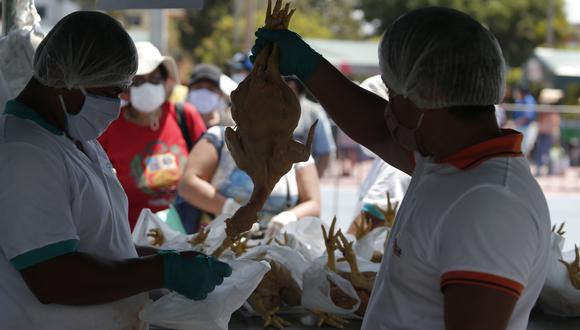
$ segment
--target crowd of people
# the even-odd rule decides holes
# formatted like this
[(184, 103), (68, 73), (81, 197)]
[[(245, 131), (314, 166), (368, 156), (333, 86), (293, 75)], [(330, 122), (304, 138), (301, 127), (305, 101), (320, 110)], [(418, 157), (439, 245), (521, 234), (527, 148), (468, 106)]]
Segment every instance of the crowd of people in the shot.
[[(311, 158), (295, 165), (279, 180), (263, 208), (253, 231), (267, 239), (276, 236), (284, 226), (308, 216), (321, 216), (320, 177), (328, 171), (338, 145), (354, 163), (362, 145), (378, 157), (362, 189), (358, 209), (380, 227), (387, 204), (387, 190), (399, 210), (363, 324), (365, 329), (414, 327), (428, 329), (458, 328), (523, 329), (545, 277), (551, 224), (544, 196), (528, 169), (525, 137), (534, 122), (539, 120), (538, 160), (542, 165), (551, 143), (555, 118), (539, 119), (530, 107), (536, 102), (523, 90), (514, 90), (513, 99), (525, 109), (509, 116), (516, 130), (500, 129), (496, 113), (504, 92), (504, 61), (496, 38), (473, 18), (455, 10), (433, 7), (410, 12), (394, 22), (381, 39), (379, 58), (381, 74), (356, 85), (290, 30), (258, 29), (254, 55), (270, 41), (279, 45), (282, 54), (280, 68), (303, 110), (293, 138), (303, 143), (312, 124), (317, 123)], [(197, 64), (185, 86), (181, 84), (176, 63), (149, 42), (133, 42), (118, 21), (99, 12), (77, 12), (63, 18), (40, 43), (34, 59), (34, 76), (19, 97), (9, 102), (0, 121), (0, 154), (1, 181), (0, 206), (7, 212), (0, 222), (2, 257), (0, 261), (0, 304), (4, 309), (0, 322), (14, 328), (38, 328), (48, 321), (67, 320), (63, 328), (83, 327), (89, 314), (118, 321), (117, 310), (123, 309), (127, 327), (139, 328), (137, 313), (143, 302), (143, 291), (169, 287), (191, 299), (202, 300), (233, 271), (228, 265), (204, 254), (157, 250), (133, 246), (130, 233), (144, 207), (156, 212), (175, 207), (185, 232), (194, 234), (222, 214), (231, 215), (249, 199), (253, 187), (250, 177), (238, 168), (224, 142), (224, 128), (235, 125), (230, 115), (230, 89), (253, 69), (250, 57), (238, 54), (231, 60), (229, 77), (212, 63)], [(333, 135), (330, 118), (342, 131)], [(305, 96), (308, 89), (320, 104)], [(66, 305), (57, 311), (46, 304)], [(352, 171), (352, 166), (344, 166), (345, 175)]]

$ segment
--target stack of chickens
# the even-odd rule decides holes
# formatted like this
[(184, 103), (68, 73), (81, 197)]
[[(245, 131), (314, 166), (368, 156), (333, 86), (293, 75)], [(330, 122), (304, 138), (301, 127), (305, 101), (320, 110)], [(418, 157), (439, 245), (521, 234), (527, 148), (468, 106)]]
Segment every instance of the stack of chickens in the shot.
[[(299, 102), (295, 95), (282, 79), (279, 69), (279, 51), (276, 45), (268, 45), (258, 54), (252, 71), (231, 95), (232, 103), (232, 116), (236, 124), (236, 128), (227, 128), (225, 132), (225, 141), (238, 167), (247, 173), (252, 179), (254, 187), (250, 200), (236, 212), (231, 218), (227, 220), (226, 232), (232, 243), (239, 234), (249, 230), (258, 219), (258, 214), (275, 185), (285, 173), (289, 171), (294, 163), (305, 161), (309, 158), (315, 124), (310, 129), (306, 145), (296, 142), (292, 137), (301, 113)], [(278, 0), (273, 10), (269, 1), (265, 24), (267, 29), (287, 29), (294, 10), (289, 10), (289, 4), (282, 8), (282, 2)]]

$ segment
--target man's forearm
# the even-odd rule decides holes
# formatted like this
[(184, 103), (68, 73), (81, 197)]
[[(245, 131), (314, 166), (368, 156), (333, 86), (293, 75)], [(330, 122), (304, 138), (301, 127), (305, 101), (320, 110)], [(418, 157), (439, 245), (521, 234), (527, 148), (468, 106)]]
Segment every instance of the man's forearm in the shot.
[(342, 130), (354, 140), (366, 147), (387, 162), (408, 174), (412, 174), (414, 166), (411, 152), (404, 149), (393, 140), (384, 120), (384, 112), (388, 102), (384, 99), (356, 85), (343, 75), (327, 61), (323, 58), (306, 84), (311, 91), (331, 117)]
[(387, 101), (374, 94), (359, 87), (342, 74), (326, 60), (322, 59), (313, 74), (306, 83), (307, 86), (330, 116), (344, 132), (359, 143), (371, 148), (379, 141), (389, 135), (383, 116)]
[(21, 271), (23, 277), (31, 290), (42, 303), (48, 303), (68, 305), (89, 305), (107, 303), (134, 295), (142, 292), (146, 292), (163, 286), (163, 262), (160, 257), (154, 256), (114, 261), (104, 259), (84, 253), (71, 253), (47, 261), (37, 265), (32, 266)]

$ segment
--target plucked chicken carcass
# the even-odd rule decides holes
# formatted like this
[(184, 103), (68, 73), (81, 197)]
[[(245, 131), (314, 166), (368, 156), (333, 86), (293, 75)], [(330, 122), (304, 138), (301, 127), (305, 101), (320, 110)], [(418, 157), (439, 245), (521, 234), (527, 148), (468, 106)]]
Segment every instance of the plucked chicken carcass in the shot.
[[(349, 242), (339, 229), (335, 234), (334, 229), (336, 222), (336, 216), (332, 222), (328, 234), (322, 225), (322, 229), (328, 257), (327, 263), (327, 267), (341, 276), (351, 282), (356, 291), (361, 303), (355, 314), (362, 316), (364, 315), (377, 273), (373, 272), (363, 272), (359, 271), (357, 259), (353, 247), (353, 242)], [(349, 309), (356, 304), (355, 300), (347, 295), (338, 287), (331, 283), (331, 289), (330, 294), (331, 298), (336, 305), (346, 309)], [(337, 271), (334, 253), (337, 249), (342, 252), (344, 259), (349, 265), (351, 272), (341, 272)]]
[[(293, 163), (306, 161), (310, 154), (315, 123), (310, 129), (306, 145), (293, 140), (292, 136), (301, 114), (299, 101), (283, 80), (279, 71), (279, 51), (277, 46), (268, 45), (258, 55), (251, 73), (231, 94), (232, 104), (231, 112), (237, 128), (226, 128), (225, 141), (237, 166), (250, 176), (254, 185), (253, 191), (247, 204), (241, 207), (231, 218), (226, 220), (226, 232), (229, 237), (233, 238), (246, 231), (258, 220), (258, 214), (274, 187), (281, 177), (291, 169)], [(293, 13), (289, 8), (289, 3), (283, 8), (278, 0), (272, 12), (270, 1), (266, 18), (266, 27), (270, 29), (286, 29)]]
[(272, 326), (278, 329), (282, 329), (291, 324), (277, 315), (276, 314), (283, 305), (292, 306), (298, 306), (301, 302), (302, 291), (287, 268), (278, 262), (266, 259), (259, 259), (269, 261), (271, 269), (264, 277), (256, 289), (249, 298), (248, 301), (257, 313), (261, 315), (264, 320), (264, 327)]

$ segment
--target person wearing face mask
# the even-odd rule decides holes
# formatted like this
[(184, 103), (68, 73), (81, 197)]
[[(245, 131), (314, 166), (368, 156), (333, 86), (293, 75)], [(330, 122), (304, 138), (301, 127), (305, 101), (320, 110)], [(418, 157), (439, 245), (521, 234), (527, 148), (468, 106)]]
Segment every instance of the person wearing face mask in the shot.
[(283, 75), (297, 75), (343, 131), (391, 165), (412, 176), (408, 190), (402, 202), (387, 243), (379, 274), (375, 282), (361, 329), (525, 329), (532, 309), (543, 285), (547, 270), (550, 241), (550, 217), (545, 197), (530, 171), (528, 163), (521, 149), (522, 135), (516, 131), (500, 129), (497, 124), (494, 105), (502, 100), (505, 82), (505, 64), (499, 44), (491, 32), (467, 14), (449, 8), (429, 7), (409, 12), (396, 19), (383, 35), (378, 52), (381, 77), (389, 92), (388, 101), (358, 86), (345, 77), (297, 34), (289, 30), (258, 29), (252, 53), (256, 54), (269, 43), (276, 43), (280, 49), (280, 70)]
[[(168, 99), (172, 86), (179, 82), (176, 62), (170, 56), (162, 56), (158, 49), (149, 42), (136, 42), (139, 63), (137, 72), (128, 91), (120, 96), (127, 101), (118, 120), (114, 121), (99, 140), (108, 155), (120, 181), (129, 198), (129, 220), (131, 229), (133, 229), (143, 208), (148, 208), (155, 212), (167, 209), (174, 201), (178, 183), (190, 150), (179, 122), (184, 117), (188, 136), (194, 144), (207, 129), (198, 111), (192, 106), (186, 103), (177, 106)], [(182, 107), (183, 114), (178, 113), (178, 106)]]
[(230, 71), (230, 76), (232, 80), (239, 84), (249, 75), (252, 70), (253, 65), (249, 58), (248, 54), (241, 52), (237, 52), (228, 62), (229, 67)]
[(214, 258), (191, 252), (159, 251), (143, 248), (137, 249), (133, 243), (127, 218), (128, 207), (127, 198), (102, 147), (96, 140), (120, 114), (120, 95), (131, 83), (137, 67), (137, 53), (132, 40), (119, 22), (104, 13), (80, 11), (66, 16), (55, 25), (38, 47), (33, 60), (33, 76), (20, 94), (8, 102), (0, 120), (0, 207), (4, 215), (0, 218), (0, 307), (0, 324), (3, 329), (146, 329), (147, 325), (138, 318), (139, 311), (148, 303), (148, 291), (160, 288), (172, 289), (192, 299), (203, 299), (232, 272), (230, 267)]
[(208, 128), (217, 125), (228, 125), (232, 124), (231, 115), (228, 110), (229, 107), (227, 97), (220, 87), (220, 82), (222, 74), (221, 70), (216, 66), (212, 64), (199, 64), (194, 69), (188, 84), (189, 90), (187, 98), (187, 102), (193, 104), (200, 113), (205, 123)]

